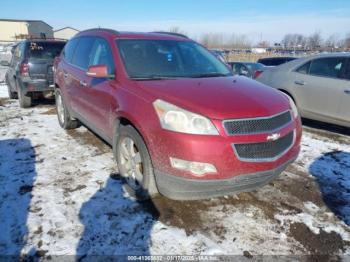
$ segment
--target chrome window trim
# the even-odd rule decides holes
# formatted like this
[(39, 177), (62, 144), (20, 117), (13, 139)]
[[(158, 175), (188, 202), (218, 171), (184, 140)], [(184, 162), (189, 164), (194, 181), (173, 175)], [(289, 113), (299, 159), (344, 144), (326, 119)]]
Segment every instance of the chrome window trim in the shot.
[[(293, 146), (295, 144), (296, 136), (296, 132), (294, 128), (293, 133), (293, 139), (291, 145), (282, 152), (276, 156), (272, 158), (244, 158), (240, 157), (235, 147), (236, 144), (232, 143), (231, 145), (235, 154), (235, 155), (237, 158), (239, 160), (243, 162), (272, 162), (277, 160), (287, 153)], [(241, 143), (244, 144), (250, 144), (248, 143)], [(289, 134), (288, 132), (287, 136)], [(279, 138), (280, 139), (283, 137)], [(259, 143), (258, 141), (257, 143)], [(263, 143), (262, 141), (261, 143)]]
[[(293, 115), (290, 109), (285, 111), (281, 112), (274, 115), (261, 117), (247, 118), (228, 119), (222, 121), (222, 124), (226, 135), (228, 136), (247, 135), (253, 135), (260, 134), (277, 132), (278, 131), (289, 125), (292, 121), (293, 123)], [(287, 123), (273, 130), (261, 131), (249, 133), (243, 133), (229, 134), (227, 130), (226, 131), (225, 123), (228, 122), (235, 122), (247, 120), (259, 120), (270, 119), (283, 114), (287, 112), (289, 112), (291, 117), (291, 120)]]

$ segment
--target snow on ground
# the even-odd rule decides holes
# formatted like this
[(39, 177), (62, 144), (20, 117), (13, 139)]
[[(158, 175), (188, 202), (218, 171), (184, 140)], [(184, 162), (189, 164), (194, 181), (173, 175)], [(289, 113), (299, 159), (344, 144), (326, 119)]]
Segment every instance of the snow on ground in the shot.
[(2, 83), (0, 83), (0, 98), (7, 98), (8, 96), (7, 86)]
[(254, 192), (202, 201), (173, 201), (160, 196), (146, 203), (137, 203), (125, 193), (110, 148), (84, 127), (67, 132), (59, 127), (53, 105), (47, 102), (29, 109), (20, 109), (17, 101), (4, 99), (7, 95), (6, 86), (0, 84), (0, 145), (0, 255), (35, 254), (39, 256), (60, 255), (110, 255), (117, 254), (170, 255), (243, 255), (247, 257), (260, 255), (350, 254), (350, 136), (309, 128), (304, 129), (301, 154), (295, 163), (270, 184)]

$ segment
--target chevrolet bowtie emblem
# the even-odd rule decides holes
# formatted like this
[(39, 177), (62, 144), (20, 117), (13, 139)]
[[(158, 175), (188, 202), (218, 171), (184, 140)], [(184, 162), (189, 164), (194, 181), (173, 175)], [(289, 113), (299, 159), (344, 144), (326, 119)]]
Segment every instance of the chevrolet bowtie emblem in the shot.
[(280, 138), (281, 134), (280, 136), (280, 133), (276, 133), (272, 134), (268, 136), (267, 137), (267, 141), (275, 141)]

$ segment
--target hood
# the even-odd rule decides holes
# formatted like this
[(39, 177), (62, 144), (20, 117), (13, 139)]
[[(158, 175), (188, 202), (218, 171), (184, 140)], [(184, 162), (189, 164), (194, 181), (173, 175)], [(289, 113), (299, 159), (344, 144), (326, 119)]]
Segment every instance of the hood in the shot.
[(167, 80), (143, 81), (137, 82), (140, 88), (144, 89), (150, 94), (154, 96), (154, 100), (161, 99), (192, 112), (214, 119), (246, 118), (264, 116), (269, 116), (289, 109), (289, 103), (287, 98), (277, 90), (242, 76), (237, 76), (233, 77), (198, 78), (183, 78)]

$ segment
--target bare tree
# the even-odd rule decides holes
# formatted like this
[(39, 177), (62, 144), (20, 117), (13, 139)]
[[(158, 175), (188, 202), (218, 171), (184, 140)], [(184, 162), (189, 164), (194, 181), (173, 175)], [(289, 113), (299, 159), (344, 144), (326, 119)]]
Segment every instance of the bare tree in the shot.
[(338, 45), (339, 43), (339, 36), (337, 34), (333, 34), (331, 35), (326, 39), (324, 43), (325, 47), (336, 48), (340, 45)]
[(308, 37), (308, 46), (309, 46), (311, 50), (315, 50), (320, 48), (322, 44), (322, 39), (321, 34), (320, 32), (316, 32), (314, 33)]
[(182, 30), (177, 26), (172, 26), (174, 27), (170, 27), (168, 31), (173, 33), (177, 33), (181, 34), (186, 35), (186, 32)]
[(258, 43), (258, 47), (266, 48), (270, 46), (270, 43), (268, 41), (264, 40)]
[(239, 49), (243, 49), (250, 48), (252, 44), (251, 45), (251, 41), (247, 38), (247, 36), (243, 34), (237, 34), (239, 35), (233, 34), (232, 34), (230, 38), (228, 40), (226, 44), (226, 45), (228, 48)]
[(224, 35), (221, 33), (206, 33), (201, 36), (199, 41), (205, 46), (208, 48), (223, 48), (224, 46)]
[(350, 31), (345, 38), (344, 41), (344, 48), (349, 49), (350, 49)]
[(281, 42), (285, 49), (286, 48), (305, 48), (307, 44), (307, 40), (305, 36), (301, 34), (286, 34), (282, 40)]

